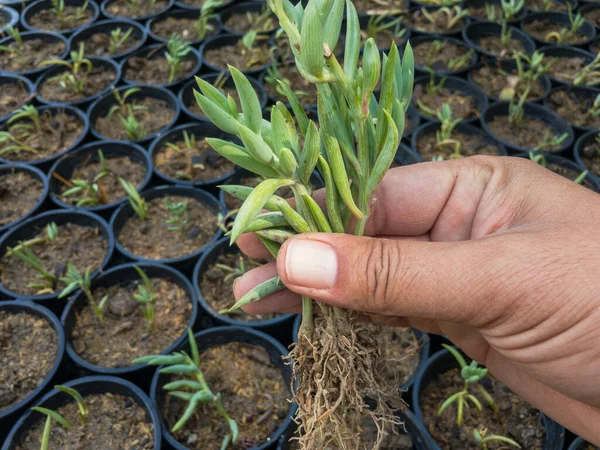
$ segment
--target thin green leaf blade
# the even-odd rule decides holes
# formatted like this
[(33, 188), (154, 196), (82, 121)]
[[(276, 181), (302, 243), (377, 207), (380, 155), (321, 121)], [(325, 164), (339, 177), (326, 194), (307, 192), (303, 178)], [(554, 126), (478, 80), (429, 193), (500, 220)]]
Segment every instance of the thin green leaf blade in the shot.
[(235, 67), (229, 66), (230, 71), (239, 96), (243, 114), (246, 125), (249, 129), (258, 134), (260, 134), (262, 123), (262, 109), (257, 95), (249, 80), (237, 69)]
[(230, 312), (237, 310), (243, 307), (256, 302), (265, 297), (285, 289), (285, 286), (279, 277), (277, 276), (263, 282), (248, 292), (229, 309)]

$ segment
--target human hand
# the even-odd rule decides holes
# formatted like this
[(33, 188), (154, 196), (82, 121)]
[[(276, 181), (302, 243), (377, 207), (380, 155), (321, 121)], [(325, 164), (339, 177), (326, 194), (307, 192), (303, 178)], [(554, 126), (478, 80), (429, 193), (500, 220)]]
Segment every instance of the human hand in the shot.
[[(444, 334), (509, 388), (537, 408), (590, 442), (600, 444), (600, 229), (600, 196), (527, 160), (515, 158), (475, 157), (461, 160), (420, 164), (390, 170), (376, 193), (366, 233), (376, 238), (334, 234), (304, 234), (283, 244), (277, 261), (248, 272), (233, 286), (237, 298), (278, 272), (287, 289), (246, 307), (248, 313), (300, 312), (300, 295), (359, 312), (389, 325), (412, 326), (427, 332)], [(265, 257), (269, 255), (254, 235), (243, 235), (239, 241), (240, 248), (251, 257)], [(316, 192), (316, 198), (322, 200), (324, 192)]]

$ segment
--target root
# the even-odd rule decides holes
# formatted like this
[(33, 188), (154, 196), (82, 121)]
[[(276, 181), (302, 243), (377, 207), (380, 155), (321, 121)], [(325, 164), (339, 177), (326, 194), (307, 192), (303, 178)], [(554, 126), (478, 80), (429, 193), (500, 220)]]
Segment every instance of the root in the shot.
[(363, 449), (360, 438), (360, 423), (369, 415), (378, 427), (378, 437), (372, 448), (378, 449), (384, 436), (384, 430), (395, 429), (400, 422), (389, 403), (392, 399), (396, 405), (400, 404), (393, 386), (388, 386), (381, 376), (382, 354), (378, 346), (376, 333), (363, 324), (356, 322), (354, 314), (341, 309), (319, 304), (322, 314), (315, 318), (315, 327), (311, 337), (301, 334), (290, 355), (296, 386), (292, 386), (295, 401), (299, 406), (295, 419), (298, 425), (299, 442), (301, 450), (326, 450), (330, 449), (351, 450)]

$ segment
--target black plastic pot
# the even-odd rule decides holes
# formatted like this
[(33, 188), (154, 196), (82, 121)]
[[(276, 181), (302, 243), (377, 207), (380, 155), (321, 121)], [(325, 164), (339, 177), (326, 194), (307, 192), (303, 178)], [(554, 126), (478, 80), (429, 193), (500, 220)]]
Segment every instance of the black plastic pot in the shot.
[[(411, 105), (410, 105), (406, 112), (405, 117), (405, 126), (403, 132), (403, 139), (407, 141), (410, 140), (410, 137), (413, 131), (420, 126), (421, 122), (421, 117), (418, 111)], [(409, 119), (412, 125), (409, 130), (406, 126), (406, 121)]]
[[(561, 144), (560, 148), (551, 153), (558, 154), (567, 153), (574, 141), (574, 132), (571, 126), (563, 119), (548, 109), (540, 105), (533, 103), (524, 103), (524, 114), (542, 121), (552, 129), (558, 136), (568, 132), (568, 138)], [(482, 126), (486, 133), (496, 141), (505, 146), (510, 154), (521, 152), (529, 152), (531, 149), (520, 147), (509, 143), (493, 134), (488, 125), (488, 124), (495, 116), (508, 116), (509, 102), (501, 102), (492, 105), (482, 112), (481, 119)]]
[(413, 151), (407, 144), (401, 143), (397, 150), (394, 160), (395, 163), (400, 166), (405, 166), (419, 163), (424, 161), (423, 160), (420, 155)]
[(586, 14), (600, 9), (600, 3), (596, 2), (597, 3), (591, 3), (580, 7), (578, 11), (590, 24), (596, 28), (596, 31), (600, 30), (600, 22), (596, 23), (594, 23), (590, 21), (586, 18)]
[[(472, 9), (470, 8), (476, 9), (485, 8), (485, 4), (501, 6), (501, 0), (463, 0), (462, 7)], [(508, 24), (515, 25), (519, 23), (521, 19), (525, 16), (526, 12), (525, 8), (523, 8), (518, 16), (508, 21)], [(468, 18), (474, 22), (490, 22), (486, 19), (485, 20), (477, 16), (469, 14)]]
[[(592, 130), (582, 135), (576, 142), (574, 148), (574, 158), (576, 163), (582, 168), (589, 169), (585, 164), (581, 156), (581, 153), (585, 147), (587, 145), (591, 142), (593, 142), (598, 134), (598, 130)], [(600, 174), (591, 173), (591, 169), (586, 179), (590, 179), (595, 180), (597, 185), (600, 186)]]
[[(129, 260), (151, 263), (160, 263), (165, 264), (183, 271), (187, 269), (191, 269), (197, 260), (222, 235), (222, 230), (215, 225), (216, 230), (214, 236), (203, 246), (187, 254), (180, 257), (156, 260), (153, 260), (133, 254), (122, 246), (119, 241), (119, 235), (126, 221), (135, 214), (129, 203), (124, 203), (115, 212), (111, 217), (110, 226), (114, 234), (116, 243), (116, 247), (119, 252)], [(224, 208), (214, 196), (209, 193), (202, 190), (191, 187), (183, 186), (159, 186), (140, 193), (141, 197), (147, 201), (171, 195), (175, 195), (192, 198), (210, 208), (215, 214), (224, 213)]]
[[(27, 164), (38, 168), (45, 171), (52, 165), (55, 160), (77, 147), (87, 136), (89, 129), (89, 122), (86, 115), (80, 110), (70, 106), (62, 105), (54, 106), (50, 105), (48, 106), (43, 106), (36, 108), (40, 114), (44, 111), (48, 110), (55, 114), (58, 111), (64, 111), (64, 113), (74, 118), (74, 120), (79, 120), (83, 125), (82, 134), (68, 147), (67, 147), (62, 151), (52, 156), (38, 160), (28, 161)], [(0, 163), (11, 163), (15, 162), (0, 157)]]
[(62, 325), (58, 319), (51, 311), (44, 307), (28, 301), (17, 300), (13, 301), (0, 302), (0, 311), (6, 311), (10, 313), (24, 313), (45, 319), (50, 324), (57, 334), (57, 353), (55, 361), (53, 365), (35, 390), (15, 404), (8, 408), (0, 411), (0, 420), (2, 424), (0, 431), (0, 440), (4, 437), (14, 423), (31, 403), (58, 380), (61, 376), (61, 368), (64, 356), (65, 348), (65, 336)]
[[(486, 109), (488, 105), (487, 97), (478, 86), (456, 77), (447, 77), (443, 89), (459, 93), (462, 95), (472, 98), (475, 104), (476, 108), (480, 113)], [(413, 106), (421, 118), (422, 121), (438, 121), (437, 117), (431, 117), (426, 115), (417, 108), (416, 103), (413, 103)], [(415, 86), (420, 85), (426, 86), (430, 80), (430, 76), (423, 76), (415, 79), (414, 82)], [(474, 124), (479, 122), (479, 117), (472, 117), (462, 121), (462, 123)], [(442, 77), (436, 77), (436, 84), (440, 81)]]
[[(600, 45), (600, 38), (597, 33), (596, 37), (593, 39), (587, 47), (586, 50), (593, 54), (595, 54), (599, 53)], [(600, 30), (600, 28), (597, 29)]]
[(100, 56), (119, 61), (133, 52), (140, 48), (145, 44), (147, 37), (146, 28), (133, 20), (125, 19), (112, 19), (97, 22), (74, 33), (70, 39), (70, 49), (77, 49), (80, 43), (88, 41), (96, 34), (101, 34), (110, 35), (111, 31), (120, 28), (125, 32), (130, 29), (133, 29), (130, 36), (136, 38), (138, 42), (130, 49), (114, 55), (90, 55), (86, 52), (86, 56)]
[[(201, 5), (197, 5), (187, 4), (183, 1), (179, 0), (174, 1), (174, 5), (178, 8), (189, 10), (197, 11), (201, 10), (202, 6)], [(236, 0), (226, 0), (220, 4), (219, 7), (215, 8), (216, 11), (220, 11), (232, 4)]]
[[(487, 22), (474, 22), (463, 28), (462, 33), (463, 40), (472, 48), (485, 57), (492, 60), (501, 60), (512, 59), (505, 57), (501, 57), (485, 50), (481, 48), (478, 44), (479, 39), (488, 36), (500, 36), (502, 26), (499, 24)], [(521, 42), (524, 48), (524, 53), (528, 55), (532, 54), (536, 48), (534, 41), (527, 34), (515, 27), (511, 27), (512, 33), (512, 39), (515, 39)]]
[(119, 83), (121, 76), (121, 68), (116, 62), (108, 58), (90, 57), (89, 60), (91, 61), (94, 68), (100, 67), (109, 69), (115, 73), (115, 78), (108, 86), (88, 97), (70, 102), (60, 102), (50, 99), (43, 98), (40, 93), (40, 88), (44, 82), (68, 70), (65, 66), (60, 65), (52, 68), (41, 75), (36, 82), (36, 100), (43, 104), (56, 105), (69, 105), (78, 107), (84, 109), (90, 104), (103, 96)]
[(127, 71), (129, 67), (129, 59), (136, 57), (141, 57), (150, 60), (158, 58), (163, 58), (167, 50), (166, 44), (158, 44), (154, 45), (148, 46), (139, 49), (129, 54), (127, 58), (123, 59), (121, 64), (122, 80), (125, 84), (136, 86), (142, 86), (163, 87), (175, 91), (184, 84), (191, 78), (198, 73), (202, 64), (202, 59), (198, 52), (192, 48), (191, 51), (183, 59), (194, 62), (194, 67), (190, 72), (181, 78), (174, 80), (173, 82), (160, 84), (152, 84), (144, 83), (128, 79), (126, 76)]
[[(23, 76), (14, 74), (4, 73), (0, 73), (0, 85), (11, 84), (15, 84), (19, 83), (25, 87), (28, 91), (30, 95), (26, 101), (21, 105), (16, 108), (17, 109), (32, 102), (36, 95), (36, 87), (30, 80)], [(4, 116), (0, 117), (0, 123), (2, 123), (10, 117), (14, 111), (11, 112), (11, 113)]]
[(31, 0), (3, 0), (2, 4), (12, 8), (13, 9), (19, 14), (22, 12), (23, 8), (25, 8), (30, 2), (31, 4)]
[[(234, 342), (246, 343), (264, 348), (270, 356), (271, 362), (280, 369), (284, 377), (286, 386), (290, 386), (292, 374), (290, 365), (285, 362), (283, 357), (289, 353), (282, 345), (269, 335), (246, 327), (220, 327), (198, 332), (195, 336), (200, 353), (219, 346)], [(165, 401), (165, 392), (162, 387), (170, 375), (160, 373), (161, 366), (155, 371), (150, 392), (151, 399), (157, 410), (167, 448), (178, 450), (187, 450), (188, 448), (174, 439), (165, 423), (162, 413)], [(263, 450), (274, 447), (280, 438), (292, 428), (295, 411), (297, 406), (291, 402), (287, 414), (282, 424), (266, 441), (248, 450)], [(189, 352), (189, 346), (187, 341), (178, 349)], [(235, 377), (234, 373), (225, 375)]]
[[(217, 49), (224, 46), (231, 45), (236, 45), (241, 40), (243, 36), (227, 34), (221, 34), (223, 35), (213, 37), (206, 39), (200, 47), (200, 55), (204, 65), (211, 70), (218, 73), (224, 72), (229, 74), (229, 70), (224, 68), (213, 65), (210, 61), (205, 58), (205, 52), (208, 50)], [(271, 61), (269, 59), (266, 64), (252, 69), (246, 70), (238, 69), (246, 75), (257, 76), (271, 65)]]
[(19, 218), (12, 222), (0, 227), (0, 235), (9, 229), (20, 223), (38, 212), (41, 208), (47, 198), (49, 189), (49, 184), (47, 176), (41, 171), (38, 168), (24, 164), (16, 163), (12, 163), (4, 165), (0, 165), (0, 176), (16, 173), (25, 172), (43, 183), (43, 187), (41, 195), (37, 202), (29, 211)]
[(19, 21), (19, 13), (14, 9), (8, 6), (4, 5), (0, 10), (0, 16), (5, 23), (5, 25), (0, 28), (0, 33), (5, 34), (9, 28), (16, 28)]
[[(461, 40), (449, 37), (425, 36), (413, 37), (410, 42), (413, 49), (420, 44), (428, 42), (441, 41), (451, 43), (457, 46), (464, 48), (468, 51), (471, 48)], [(455, 71), (441, 70), (434, 70), (436, 76), (461, 76), (477, 65), (479, 59), (476, 51), (473, 53), (468, 63), (463, 67)], [(416, 74), (419, 75), (425, 75), (430, 72), (423, 67), (415, 64)]]
[[(404, 25), (415, 37), (422, 36), (429, 36), (437, 38), (442, 37), (459, 37), (461, 32), (462, 27), (469, 23), (470, 18), (466, 17), (462, 19), (462, 26), (461, 26), (454, 30), (448, 31), (442, 31), (430, 32), (422, 30), (415, 28), (410, 24), (406, 21), (403, 21)], [(422, 11), (420, 10), (425, 9), (429, 12), (435, 12), (440, 6), (418, 6), (410, 9), (408, 14), (411, 16), (416, 13)]]
[(169, 0), (167, 5), (165, 7), (150, 14), (140, 16), (132, 17), (117, 16), (112, 14), (107, 11), (107, 6), (115, 0), (104, 0), (100, 6), (101, 11), (104, 16), (111, 19), (122, 19), (124, 18), (132, 20), (140, 21), (144, 21), (153, 17), (157, 16), (170, 9), (173, 4), (173, 0)]
[[(29, 20), (32, 16), (41, 11), (51, 9), (52, 5), (50, 0), (37, 0), (27, 6), (23, 11), (21, 15), (21, 24), (26, 30), (33, 31), (46, 31), (44, 30), (38, 30), (29, 24)], [(97, 4), (92, 0), (88, 0), (86, 11), (93, 13), (90, 21), (83, 25), (72, 29), (60, 31), (63, 36), (67, 36), (78, 30), (88, 26), (98, 19), (100, 11)], [(65, 6), (71, 6), (80, 7), (85, 4), (85, 0), (64, 0)]]
[[(412, 407), (418, 420), (423, 421), (420, 403), (421, 394), (434, 377), (441, 373), (444, 373), (459, 366), (453, 356), (446, 350), (441, 350), (429, 358), (423, 367), (421, 367), (417, 375), (412, 394)], [(542, 450), (562, 450), (564, 445), (565, 433), (564, 428), (540, 412), (545, 431), (545, 436)], [(430, 432), (426, 431), (428, 442), (427, 448), (430, 450), (440, 450), (440, 448), (429, 433)], [(427, 430), (427, 424), (424, 424), (423, 430)], [(471, 359), (465, 356), (468, 363)]]
[[(546, 46), (539, 49), (539, 52), (543, 53), (547, 59), (554, 57), (566, 57), (571, 58), (578, 57), (582, 59), (586, 65), (593, 61), (595, 55), (579, 48), (563, 46)], [(548, 76), (554, 85), (572, 85), (571, 82), (561, 80), (554, 77), (549, 73)]]
[[(102, 271), (108, 264), (112, 256), (114, 248), (114, 237), (107, 223), (100, 216), (81, 210), (51, 210), (27, 219), (11, 229), (0, 240), (0, 255), (5, 255), (8, 247), (14, 247), (20, 241), (25, 241), (44, 229), (47, 224), (54, 222), (59, 226), (67, 223), (71, 223), (83, 226), (97, 228), (100, 234), (106, 241), (107, 245), (106, 254), (100, 268), (95, 270), (92, 274), (92, 278)], [(9, 290), (0, 283), (0, 295), (14, 298), (39, 302), (59, 315), (67, 301), (58, 299), (59, 292), (41, 295), (24, 295)]]
[[(153, 165), (148, 153), (141, 147), (135, 144), (118, 141), (101, 141), (88, 144), (64, 156), (55, 162), (49, 172), (49, 182), (50, 198), (54, 204), (60, 208), (73, 209), (73, 205), (62, 200), (60, 196), (60, 189), (63, 184), (54, 174), (58, 175), (66, 180), (70, 180), (76, 168), (82, 164), (98, 161), (98, 150), (102, 150), (106, 160), (119, 157), (126, 157), (144, 168), (146, 173), (142, 181), (137, 187), (138, 192), (145, 189), (153, 174)], [(108, 219), (117, 207), (126, 202), (128, 197), (124, 197), (114, 202), (97, 206), (80, 208), (100, 215)]]
[[(527, 33), (525, 27), (532, 22), (545, 20), (559, 25), (568, 29), (570, 26), (570, 20), (568, 14), (560, 12), (540, 12), (525, 16), (521, 21), (520, 26), (523, 31)], [(538, 46), (552, 45), (563, 46), (569, 45), (572, 46), (583, 47), (590, 43), (594, 38), (596, 34), (596, 30), (587, 20), (581, 27), (578, 32), (578, 34), (582, 34), (587, 38), (583, 41), (576, 44), (556, 44), (552, 42), (541, 40), (530, 34), (530, 37), (535, 41)]]
[[(153, 425), (154, 450), (161, 450), (161, 430), (158, 416), (148, 396), (139, 388), (130, 382), (116, 377), (106, 376), (91, 376), (72, 380), (63, 385), (76, 389), (84, 398), (88, 395), (111, 393), (129, 397), (145, 410), (147, 418)], [(19, 441), (25, 432), (44, 420), (45, 416), (34, 411), (30, 411), (25, 413), (12, 429), (1, 450), (15, 450), (18, 446)], [(40, 400), (36, 405), (54, 410), (74, 400), (68, 395), (54, 388)], [(97, 437), (101, 439), (102, 435)]]
[[(163, 133), (176, 123), (180, 112), (180, 107), (176, 97), (171, 91), (165, 88), (156, 86), (141, 86), (139, 90), (128, 97), (128, 101), (133, 100), (137, 100), (149, 97), (155, 99), (165, 101), (174, 114), (173, 118), (169, 124), (156, 132), (148, 134), (147, 136), (134, 142), (140, 145), (144, 145)], [(90, 130), (92, 135), (99, 140), (103, 140), (108, 139), (96, 130), (94, 125), (99, 117), (103, 117), (107, 115), (111, 107), (118, 104), (112, 92), (109, 92), (94, 102), (88, 109), (88, 115), (90, 123)], [(117, 89), (121, 93), (127, 91), (132, 86), (127, 86)], [(131, 141), (122, 141), (126, 143)]]
[[(179, 92), (178, 96), (179, 102), (183, 111), (189, 118), (200, 122), (211, 123), (206, 117), (197, 114), (191, 111), (190, 107), (188, 106), (196, 102), (194, 95), (194, 90), (200, 91), (200, 90), (195, 80), (190, 80)], [(258, 96), (262, 111), (266, 107), (268, 97), (264, 89), (258, 81), (251, 77), (247, 77)], [(219, 75), (215, 74), (209, 74), (199, 77), (211, 84), (215, 83)], [(228, 77), (224, 83), (224, 87), (235, 87), (232, 77)]]
[[(234, 35), (242, 36), (246, 33), (236, 31), (226, 25), (227, 21), (231, 18), (232, 15), (251, 13), (262, 13), (268, 6), (266, 2), (248, 1), (250, 2), (237, 3), (222, 10), (220, 14), (224, 32)], [(277, 17), (275, 14), (271, 14), (271, 18), (275, 19), (276, 26), (268, 30), (262, 31), (258, 34), (270, 34), (276, 31), (277, 27)]]
[[(573, 11), (576, 11), (578, 6), (579, 6), (579, 1), (577, 0), (552, 0), (552, 4), (553, 3), (557, 5), (563, 5), (567, 3), (570, 3)], [(543, 12), (545, 11), (539, 10), (537, 10), (526, 6), (525, 9), (527, 14), (532, 13)], [(564, 11), (567, 11), (567, 8), (565, 8)]]
[(581, 437), (577, 437), (571, 444), (568, 448), (568, 450), (587, 450), (588, 446), (592, 444), (587, 442), (583, 439)]
[[(184, 131), (195, 136), (197, 140), (201, 140), (206, 137), (214, 137), (230, 141), (237, 140), (235, 137), (224, 132), (210, 123), (190, 123), (179, 126), (168, 131), (161, 136), (157, 138), (150, 144), (149, 149), (150, 158), (153, 162), (156, 155), (167, 143), (182, 140)], [(217, 186), (226, 182), (239, 168), (237, 168), (230, 172), (214, 179), (203, 181), (190, 181), (173, 178), (161, 172), (153, 164), (154, 172), (160, 180), (166, 183), (200, 187), (211, 190)]]
[[(56, 59), (66, 59), (70, 49), (68, 40), (64, 36), (59, 33), (49, 32), (32, 31), (22, 33), (21, 37), (24, 42), (31, 40), (38, 39), (51, 43), (63, 42), (65, 47), (63, 52)], [(42, 67), (18, 72), (7, 72), (9, 73), (13, 73), (24, 76), (27, 76), (33, 79), (49, 68), (47, 67)], [(12, 36), (8, 36), (0, 40), (0, 46), (7, 46), (15, 41)]]
[[(396, 43), (397, 47), (403, 48), (406, 43), (410, 40), (412, 35), (412, 31), (406, 26), (404, 22), (400, 21), (400, 27), (405, 30), (405, 34), (402, 36), (401, 41)], [(366, 32), (370, 18), (370, 16), (360, 16), (359, 19), (359, 23), (361, 30)], [(390, 49), (391, 43), (390, 41), (390, 45), (383, 47), (377, 47), (381, 52), (388, 53)], [(388, 23), (397, 19), (392, 16), (383, 19), (382, 23)], [(345, 31), (346, 29), (346, 24), (345, 20), (342, 26), (342, 30)], [(390, 29), (391, 30), (395, 30), (396, 25)]]
[[(106, 288), (116, 285), (121, 285), (140, 278), (134, 266), (140, 267), (149, 278), (158, 278), (168, 280), (184, 290), (192, 306), (192, 310), (185, 332), (160, 354), (170, 354), (187, 339), (187, 328), (193, 328), (197, 319), (198, 307), (195, 293), (191, 284), (185, 276), (171, 267), (154, 263), (130, 263), (111, 268), (92, 281), (92, 290), (102, 287)], [(65, 331), (66, 347), (69, 358), (73, 363), (78, 376), (95, 375), (106, 375), (117, 376), (127, 379), (145, 390), (149, 387), (154, 371), (153, 367), (141, 364), (115, 368), (103, 367), (89, 362), (75, 352), (71, 344), (72, 335), (76, 320), (76, 316), (87, 304), (87, 300), (82, 291), (78, 290), (64, 309), (61, 319)]]
[[(148, 34), (154, 41), (161, 43), (167, 43), (170, 37), (166, 38), (160, 36), (153, 32), (152, 26), (170, 17), (182, 19), (191, 19), (195, 21), (200, 17), (200, 10), (181, 9), (183, 10), (170, 10), (148, 20), (145, 27)], [(214, 28), (209, 35), (218, 35), (222, 29), (222, 22), (218, 16), (210, 22)], [(187, 41), (191, 44), (196, 46), (202, 43), (205, 39), (196, 39), (198, 38)]]
[[(550, 91), (550, 92), (543, 105), (552, 110), (550, 101), (552, 94), (561, 91), (567, 91), (575, 95), (579, 99), (581, 99), (582, 103), (588, 102), (590, 106), (593, 104), (594, 100), (600, 93), (600, 89), (582, 86), (558, 86)], [(591, 127), (581, 126), (576, 126), (569, 121), (569, 122), (575, 131), (580, 134), (593, 130), (598, 131), (597, 129)]]

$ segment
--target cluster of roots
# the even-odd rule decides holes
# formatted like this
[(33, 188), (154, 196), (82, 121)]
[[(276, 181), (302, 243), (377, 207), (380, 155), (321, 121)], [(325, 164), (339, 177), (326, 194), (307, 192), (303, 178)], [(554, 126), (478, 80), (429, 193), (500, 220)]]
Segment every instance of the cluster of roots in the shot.
[(385, 430), (396, 429), (400, 421), (394, 414), (391, 400), (398, 400), (397, 392), (383, 380), (381, 366), (385, 363), (372, 328), (368, 329), (364, 324), (357, 322), (355, 314), (338, 308), (319, 304), (322, 314), (315, 316), (314, 331), (310, 334), (301, 332), (297, 343), (290, 353), (296, 385), (292, 387), (295, 401), (299, 406), (296, 416), (299, 443), (301, 450), (364, 450), (360, 437), (360, 423), (369, 415), (378, 428), (378, 437), (372, 448), (379, 449)]

